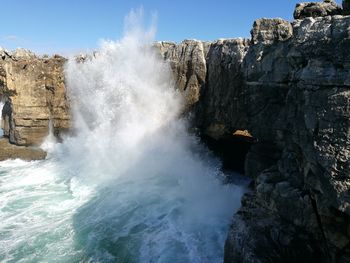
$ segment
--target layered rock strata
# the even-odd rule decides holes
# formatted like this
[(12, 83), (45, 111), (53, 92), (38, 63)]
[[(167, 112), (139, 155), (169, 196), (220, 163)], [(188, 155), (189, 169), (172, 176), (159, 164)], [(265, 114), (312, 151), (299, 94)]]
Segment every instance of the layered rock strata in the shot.
[(58, 135), (69, 128), (69, 119), (70, 121), (68, 102), (65, 91), (63, 67), (65, 59), (59, 56), (55, 56), (51, 58), (40, 58), (26, 50), (20, 49), (12, 53), (2, 50), (0, 52), (0, 95), (5, 104), (2, 110), (2, 127), (4, 131), (4, 136), (9, 138), (10, 143), (20, 146), (33, 146), (40, 145), (49, 132), (50, 122), (55, 134)]

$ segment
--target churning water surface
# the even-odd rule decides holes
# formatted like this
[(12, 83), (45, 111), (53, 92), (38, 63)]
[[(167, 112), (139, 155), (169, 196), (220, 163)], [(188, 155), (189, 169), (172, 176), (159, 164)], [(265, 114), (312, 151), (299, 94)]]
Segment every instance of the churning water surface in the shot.
[(72, 106), (74, 135), (64, 138), (64, 143), (56, 144), (51, 136), (43, 147), (50, 153), (46, 161), (28, 162), (16, 160), (0, 162), (0, 262), (6, 262), (213, 262), (221, 262), (223, 258), (223, 248), (231, 217), (238, 208), (243, 190), (240, 186), (224, 184), (219, 162), (199, 143), (197, 138), (187, 132), (187, 121), (181, 118), (182, 96), (175, 91), (169, 67), (151, 46), (154, 29), (142, 30), (137, 12), (132, 12), (127, 18), (125, 36), (118, 42), (104, 42), (96, 55), (80, 64), (73, 58), (69, 59), (66, 68), (66, 83)]

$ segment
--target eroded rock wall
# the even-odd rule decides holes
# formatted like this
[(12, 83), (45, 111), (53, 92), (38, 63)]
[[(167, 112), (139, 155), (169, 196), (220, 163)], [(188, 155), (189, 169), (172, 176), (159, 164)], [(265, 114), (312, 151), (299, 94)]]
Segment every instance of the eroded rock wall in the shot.
[[(252, 35), (253, 43), (243, 63), (245, 86), (247, 96), (248, 130), (260, 141), (251, 150), (246, 159), (247, 174), (255, 179), (255, 186), (253, 192), (245, 196), (240, 212), (235, 216), (226, 246), (226, 262), (282, 262), (287, 260), (309, 262), (350, 262), (349, 232), (350, 222), (349, 203), (350, 178), (349, 171), (349, 130), (350, 100), (349, 85), (350, 37), (348, 29), (350, 25), (350, 17), (328, 16), (295, 21), (285, 38), (271, 40), (271, 36), (279, 35), (279, 29), (274, 25), (278, 20), (261, 20), (254, 24)], [(265, 36), (258, 37), (261, 26), (267, 31)]]
[(350, 18), (342, 16), (325, 16), (288, 22), (281, 19), (261, 19), (254, 22), (251, 41), (240, 39), (222, 40), (211, 43), (188, 41), (177, 45), (173, 43), (163, 43), (161, 49), (162, 56), (171, 61), (175, 79), (179, 89), (185, 91), (189, 82), (193, 92), (188, 101), (195, 115), (195, 123), (202, 133), (215, 139), (231, 134), (237, 129), (249, 131), (258, 142), (251, 147), (246, 159), (246, 174), (254, 179), (254, 188), (243, 198), (242, 207), (233, 219), (225, 250), (225, 262), (350, 262), (350, 256), (350, 216), (349, 133), (350, 97), (349, 89), (350, 49)]
[(25, 146), (40, 145), (49, 132), (49, 123), (51, 122), (56, 135), (69, 128), (69, 106), (65, 91), (63, 67), (65, 59), (59, 56), (51, 58), (40, 58), (28, 51), (19, 49), (15, 52), (11, 53), (1, 50), (0, 67), (0, 94), (5, 103), (2, 113), (2, 126), (4, 130), (4, 136), (8, 137), (10, 142), (16, 145)]
[[(249, 41), (245, 39), (226, 39), (213, 42), (205, 42), (194, 40), (186, 40), (178, 44), (170, 42), (160, 42), (155, 45), (159, 50), (162, 57), (169, 62), (172, 69), (176, 88), (180, 90), (184, 95), (186, 102), (187, 110), (196, 114), (195, 125), (201, 129), (204, 133), (213, 137), (218, 138), (232, 129), (245, 125), (241, 124), (246, 121), (244, 108), (243, 87), (243, 82), (241, 66), (243, 59), (249, 48)], [(242, 113), (239, 115), (235, 114), (238, 112)]]
[(241, 67), (243, 60), (249, 48), (249, 41), (245, 39), (229, 39), (225, 40), (219, 40), (210, 44), (208, 53), (206, 57), (207, 67), (206, 85), (201, 89), (201, 97), (196, 109), (196, 124), (201, 130), (203, 134), (210, 136), (214, 138), (218, 138), (232, 131), (246, 126), (246, 101), (244, 95), (243, 77)]
[(190, 108), (199, 101), (201, 89), (204, 86), (207, 72), (206, 61), (206, 55), (208, 51), (208, 47), (209, 43), (195, 40), (186, 40), (178, 44), (171, 42), (159, 42), (154, 45), (159, 51), (162, 57), (169, 62), (173, 73), (176, 88), (182, 92), (185, 98), (186, 108)]
[[(326, 16), (293, 21), (292, 24), (281, 19), (261, 19), (254, 22), (251, 40), (240, 39), (220, 40), (211, 43), (192, 40), (187, 40), (181, 43), (160, 42), (155, 45), (164, 59), (170, 62), (176, 86), (186, 97), (186, 108), (194, 114), (194, 122), (202, 134), (217, 139), (232, 135), (235, 130), (248, 130), (257, 141), (250, 149), (245, 162), (245, 173), (254, 179), (254, 188), (243, 198), (241, 210), (234, 216), (225, 249), (225, 262), (350, 262), (350, 177), (349, 173), (350, 99), (349, 89), (350, 85), (350, 17), (340, 16)], [(30, 145), (40, 144), (48, 132), (49, 123), (51, 119), (56, 133), (69, 128), (68, 102), (65, 94), (63, 70), (64, 59), (60, 57), (48, 59), (38, 58), (26, 51), (12, 55), (2, 51), (0, 65), (0, 91), (6, 102), (3, 112), (5, 134), (13, 144)]]

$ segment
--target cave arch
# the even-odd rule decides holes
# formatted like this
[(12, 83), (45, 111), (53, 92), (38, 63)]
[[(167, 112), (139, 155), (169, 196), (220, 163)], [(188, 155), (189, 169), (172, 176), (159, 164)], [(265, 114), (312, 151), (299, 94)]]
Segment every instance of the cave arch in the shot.
[(241, 174), (245, 174), (245, 165), (246, 157), (252, 145), (256, 143), (257, 139), (253, 137), (249, 131), (241, 129), (236, 129), (232, 133), (226, 134), (216, 139), (207, 135), (202, 135), (202, 139), (206, 144), (210, 150), (214, 152), (222, 161), (222, 165), (223, 170), (237, 172)]

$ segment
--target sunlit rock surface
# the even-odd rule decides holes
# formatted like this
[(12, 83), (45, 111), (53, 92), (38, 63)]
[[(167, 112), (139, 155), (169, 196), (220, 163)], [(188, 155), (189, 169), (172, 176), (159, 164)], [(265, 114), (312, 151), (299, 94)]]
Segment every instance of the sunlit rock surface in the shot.
[[(243, 201), (241, 211), (235, 216), (226, 246), (226, 262), (236, 262), (241, 260), (245, 262), (278, 262), (287, 260), (307, 262), (348, 262), (350, 253), (349, 246), (349, 191), (350, 187), (349, 166), (349, 119), (350, 113), (349, 74), (350, 18), (338, 16), (321, 18), (309, 18), (293, 22), (293, 35), (286, 39), (276, 39), (272, 42), (264, 37), (252, 44), (243, 62), (248, 118), (248, 129), (260, 142), (251, 148), (246, 160), (246, 174), (256, 179), (253, 193), (246, 196)], [(276, 27), (271, 27), (268, 36), (277, 35)], [(256, 27), (252, 32), (252, 39), (256, 38)], [(309, 244), (304, 247), (299, 244)]]
[(207, 72), (206, 59), (209, 43), (193, 40), (186, 40), (178, 44), (170, 42), (159, 42), (155, 44), (155, 48), (159, 49), (160, 53), (165, 60), (169, 62), (173, 73), (176, 86), (180, 91), (184, 93), (186, 102), (186, 106), (191, 106), (198, 102), (200, 97), (201, 87), (204, 85)]
[(294, 18), (297, 19), (303, 19), (307, 17), (322, 17), (330, 15), (338, 15), (342, 14), (342, 8), (333, 0), (325, 0), (322, 2), (308, 2), (297, 4), (294, 13)]
[(46, 158), (46, 152), (43, 150), (39, 148), (31, 146), (32, 147), (18, 146), (9, 143), (9, 141), (5, 138), (0, 138), (0, 161), (6, 160), (9, 159), (20, 159), (28, 161), (37, 160), (41, 160)]
[[(240, 39), (220, 40), (211, 43), (194, 40), (187, 40), (181, 43), (160, 42), (155, 44), (161, 56), (170, 63), (176, 86), (185, 95), (186, 107), (192, 114), (194, 123), (201, 133), (216, 140), (240, 130), (246, 130), (257, 141), (251, 148), (245, 161), (245, 173), (255, 180), (252, 191), (244, 197), (241, 209), (233, 219), (225, 250), (225, 262), (232, 262), (350, 262), (350, 256), (350, 178), (349, 174), (350, 122), (350, 61), (350, 17), (317, 15), (314, 19), (312, 16), (290, 23), (281, 19), (260, 19), (254, 23), (251, 40)], [(50, 60), (35, 58), (30, 54), (13, 56), (3, 50), (1, 66), (2, 93), (7, 101), (3, 110), (5, 133), (14, 144), (29, 145), (39, 143), (47, 135), (50, 118), (56, 131), (67, 128), (69, 119), (67, 102), (64, 92), (62, 69), (63, 59), (58, 57)]]
[[(237, 129), (248, 130), (257, 141), (250, 150), (246, 159), (246, 174), (256, 180), (252, 193), (246, 195), (243, 200), (241, 209), (234, 218), (225, 249), (225, 262), (283, 262), (287, 260), (306, 262), (348, 262), (350, 253), (349, 238), (349, 191), (350, 187), (349, 166), (349, 120), (350, 110), (349, 78), (350, 18), (341, 16), (326, 16), (314, 18), (310, 17), (290, 23), (281, 19), (261, 19), (254, 22), (251, 41), (241, 39), (220, 41), (208, 44), (199, 55), (195, 53), (190, 56), (184, 52), (179, 53), (189, 61), (202, 61), (203, 52), (206, 58), (206, 75), (204, 83), (199, 83), (195, 90), (199, 90), (200, 97), (194, 108), (196, 125), (201, 132), (215, 139), (220, 139)], [(176, 79), (177, 67), (184, 68), (185, 59), (176, 59), (174, 74)], [(182, 46), (171, 44), (171, 51)], [(181, 75), (192, 76), (192, 71), (188, 71)], [(163, 45), (162, 54), (168, 54), (166, 49)]]
[(0, 54), (1, 54), (0, 65), (0, 95), (5, 103), (5, 105), (2, 111), (4, 136), (8, 137), (11, 143), (22, 146), (37, 145), (41, 144), (48, 134), (50, 119), (56, 135), (69, 128), (69, 120), (68, 103), (65, 92), (63, 66), (65, 59), (59, 56), (55, 56), (51, 58), (42, 58), (38, 57), (28, 50), (19, 49), (11, 53), (1, 49)]

